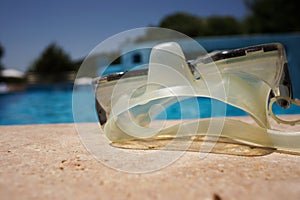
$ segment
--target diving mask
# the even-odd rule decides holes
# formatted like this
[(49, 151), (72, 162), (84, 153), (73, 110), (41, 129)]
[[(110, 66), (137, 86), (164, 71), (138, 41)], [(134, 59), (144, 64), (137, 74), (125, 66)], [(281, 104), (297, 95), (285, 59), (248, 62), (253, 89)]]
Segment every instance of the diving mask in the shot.
[[(262, 147), (274, 148), (285, 151), (300, 153), (300, 132), (284, 132), (271, 129), (269, 121), (269, 113), (278, 123), (297, 124), (299, 120), (290, 122), (277, 118), (272, 111), (273, 102), (277, 102), (279, 106), (286, 109), (292, 104), (300, 105), (299, 99), (293, 100), (292, 87), (284, 47), (278, 43), (267, 44), (226, 51), (216, 51), (193, 60), (186, 61), (184, 53), (178, 44), (173, 42), (154, 45), (150, 55), (149, 65), (147, 69), (135, 70), (107, 75), (94, 80), (96, 88), (96, 103), (99, 120), (104, 130), (105, 135), (113, 142), (124, 142), (138, 139), (142, 140), (175, 137), (187, 137), (191, 139), (200, 136), (221, 137), (251, 145)], [(154, 118), (175, 102), (192, 97), (203, 97), (215, 99), (240, 109), (249, 114), (257, 124), (257, 126), (229, 118), (216, 118), (192, 120), (170, 125), (164, 123), (157, 126), (153, 125)], [(218, 130), (214, 132), (210, 127), (219, 126)], [(225, 113), (227, 108), (221, 108)]]

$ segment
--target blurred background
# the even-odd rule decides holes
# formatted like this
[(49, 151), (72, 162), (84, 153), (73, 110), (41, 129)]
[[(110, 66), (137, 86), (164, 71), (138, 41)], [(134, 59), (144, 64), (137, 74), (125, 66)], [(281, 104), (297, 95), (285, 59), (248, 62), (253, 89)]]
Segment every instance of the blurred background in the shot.
[[(89, 64), (89, 70), (82, 77), (81, 81), (75, 84), (82, 85), (89, 84), (91, 79), (99, 75), (103, 67), (107, 64), (103, 60), (118, 57), (111, 63), (114, 71), (123, 71), (134, 64), (141, 64), (146, 61), (136, 55), (132, 58), (132, 62), (118, 56), (125, 49), (133, 45), (139, 45), (163, 39), (163, 36), (158, 37), (150, 31), (136, 31), (135, 35), (130, 35), (122, 40), (118, 40), (102, 52), (88, 56), (91, 51), (100, 43), (114, 35), (127, 30), (142, 27), (160, 27), (175, 30), (195, 39), (209, 52), (214, 50), (229, 49), (271, 42), (279, 42), (285, 45), (287, 53), (295, 97), (300, 98), (300, 49), (300, 22), (299, 1), (295, 0), (192, 0), (184, 1), (180, 0), (164, 1), (155, 0), (149, 1), (134, 1), (127, 2), (114, 0), (106, 1), (86, 0), (46, 1), (30, 0), (26, 1), (0, 0), (0, 125), (55, 123), (66, 123), (73, 122), (72, 109), (72, 93), (77, 72), (84, 60)], [(291, 114), (300, 113), (296, 108), (291, 110), (277, 112)], [(88, 98), (89, 94), (82, 90), (82, 97)], [(242, 115), (237, 111), (233, 111), (228, 115)], [(83, 121), (94, 121), (87, 116)]]

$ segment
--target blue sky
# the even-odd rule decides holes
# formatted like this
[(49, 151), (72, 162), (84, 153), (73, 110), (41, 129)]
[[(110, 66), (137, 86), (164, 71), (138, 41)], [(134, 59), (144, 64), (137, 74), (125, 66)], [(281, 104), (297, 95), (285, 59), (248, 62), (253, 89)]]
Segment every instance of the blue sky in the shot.
[(4, 48), (5, 52), (2, 62), (6, 68), (13, 68), (25, 71), (30, 64), (34, 61), (49, 43), (55, 42), (65, 50), (70, 55), (72, 59), (77, 59), (85, 57), (95, 46), (109, 37), (126, 30), (151, 25), (157, 25), (162, 18), (170, 14), (181, 11), (187, 12), (201, 17), (205, 17), (213, 15), (229, 15), (241, 19), (248, 13), (243, 0), (143, 0), (120, 1), (114, 0), (105, 1), (97, 0), (28, 0), (24, 1), (20, 0), (0, 0), (0, 42)]

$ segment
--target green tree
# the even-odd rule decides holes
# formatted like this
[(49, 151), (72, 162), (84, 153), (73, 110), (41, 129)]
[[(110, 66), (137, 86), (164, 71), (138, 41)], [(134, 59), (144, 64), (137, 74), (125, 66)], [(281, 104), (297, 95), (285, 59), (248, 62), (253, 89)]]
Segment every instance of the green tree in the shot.
[(73, 63), (68, 54), (63, 51), (63, 49), (54, 43), (50, 43), (45, 49), (37, 59), (32, 64), (29, 69), (29, 80), (35, 80), (32, 82), (43, 83), (49, 83), (58, 82), (71, 81), (74, 77), (74, 72), (78, 67), (78, 63)]
[(2, 45), (1, 44), (0, 42), (0, 71), (4, 69), (4, 67), (2, 63), (1, 62), (1, 58), (3, 57), (4, 53), (4, 49)]
[(242, 32), (241, 26), (240, 24), (234, 17), (228, 16), (222, 17), (224, 16), (212, 16), (206, 19), (206, 30), (205, 28), (206, 35), (212, 36), (224, 35), (228, 35), (241, 34)]
[(185, 13), (175, 13), (162, 19), (159, 25), (160, 27), (172, 29), (182, 33), (191, 37), (208, 36), (229, 35), (238, 34), (242, 34), (242, 27), (239, 21), (237, 21), (234, 17), (228, 16), (222, 17), (224, 16), (212, 16), (207, 18), (203, 18)]
[(190, 14), (179, 12), (181, 13), (176, 13), (172, 15), (166, 16), (168, 17), (163, 18), (159, 25), (160, 27), (175, 30), (180, 32), (191, 37), (195, 37), (200, 36), (205, 34), (204, 24), (203, 20), (199, 17)]
[(42, 75), (49, 75), (49, 76), (53, 75), (55, 76), (61, 73), (65, 73), (66, 72), (75, 70), (75, 67), (68, 54), (65, 53), (62, 48), (58, 46), (54, 43), (49, 44), (39, 57), (35, 60), (33, 64), (30, 68), (30, 72), (33, 72)]
[(245, 0), (245, 2), (250, 11), (250, 16), (246, 17), (244, 22), (245, 28), (245, 33), (265, 33), (286, 32), (293, 32), (300, 31), (300, 14), (299, 10), (300, 2), (299, 0)]

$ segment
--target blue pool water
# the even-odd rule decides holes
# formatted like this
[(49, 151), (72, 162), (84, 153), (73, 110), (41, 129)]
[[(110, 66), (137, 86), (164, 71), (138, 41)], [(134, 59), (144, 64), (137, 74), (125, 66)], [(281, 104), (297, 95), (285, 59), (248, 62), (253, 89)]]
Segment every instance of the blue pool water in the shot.
[[(72, 105), (72, 96), (73, 90), (72, 85), (58, 85), (54, 86), (37, 88), (31, 88), (26, 91), (0, 95), (0, 125), (32, 124), (59, 123), (70, 123), (74, 122), (74, 119)], [(166, 112), (167, 119), (193, 118), (200, 117), (211, 117), (211, 99), (198, 99), (199, 111), (192, 106), (188, 106), (196, 99), (184, 100), (181, 104), (181, 109), (178, 102), (167, 109)], [(77, 105), (75, 109), (75, 117), (77, 123), (79, 121), (84, 122), (95, 122), (97, 119), (93, 103), (89, 102), (94, 102), (92, 88), (88, 86), (84, 87), (76, 88), (74, 97)], [(277, 106), (275, 104), (274, 108), (278, 114), (300, 114), (300, 108), (294, 107), (287, 110), (282, 110)], [(244, 112), (231, 106), (227, 106), (227, 116), (238, 116), (245, 115)], [(222, 103), (218, 102), (213, 106), (222, 106)], [(215, 112), (214, 115), (222, 115), (222, 113)], [(163, 118), (161, 115), (157, 118)]]
[(31, 89), (26, 91), (0, 95), (0, 125), (25, 124), (35, 124), (52, 123), (73, 122), (72, 111), (72, 88), (61, 87), (55, 86), (57, 87), (50, 87), (41, 89)]

